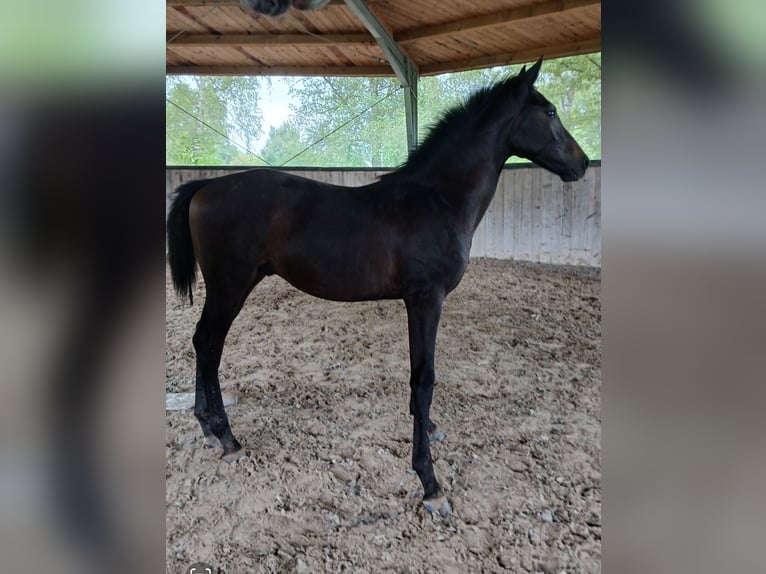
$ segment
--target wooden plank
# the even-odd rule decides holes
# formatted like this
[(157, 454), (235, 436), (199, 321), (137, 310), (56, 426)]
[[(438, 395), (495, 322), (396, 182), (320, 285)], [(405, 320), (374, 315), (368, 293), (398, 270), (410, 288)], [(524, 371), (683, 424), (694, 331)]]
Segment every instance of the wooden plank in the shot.
[(555, 207), (556, 215), (552, 222), (552, 228), (551, 232), (552, 238), (551, 243), (552, 263), (563, 263), (569, 260), (571, 256), (571, 202), (573, 186), (569, 183), (565, 183), (557, 176), (553, 176), (551, 189), (552, 195), (552, 203)]
[(534, 261), (533, 256), (534, 212), (534, 194), (533, 189), (535, 182), (534, 174), (531, 172), (523, 174), (523, 179), (525, 183), (524, 188), (524, 203), (523, 222), (524, 234), (523, 241), (524, 253), (523, 251), (524, 260), (530, 261)]
[(532, 215), (530, 207), (532, 203), (532, 196), (531, 192), (532, 180), (531, 173), (525, 171), (520, 174), (520, 183), (517, 200), (519, 205), (517, 225), (519, 230), (518, 237), (516, 244), (517, 248), (515, 257), (521, 260), (531, 260), (531, 249), (530, 245), (531, 233)]
[(486, 257), (485, 232), (484, 222), (483, 219), (475, 231), (472, 242), (471, 256), (476, 257)]
[(401, 32), (394, 35), (394, 39), (398, 42), (403, 43), (411, 42), (427, 38), (431, 38), (455, 34), (463, 31), (512, 23), (522, 24), (527, 21), (549, 15), (601, 4), (601, 0), (553, 0), (540, 4), (503, 10), (470, 18), (465, 18), (442, 24), (418, 28)]
[(550, 183), (553, 179), (549, 177), (549, 172), (540, 170), (536, 175), (537, 180), (534, 186), (535, 198), (535, 241), (537, 253), (537, 261), (548, 263), (549, 252), (548, 239), (550, 234), (547, 228), (547, 216), (545, 212), (547, 198), (546, 191), (546, 183)]
[(496, 226), (497, 222), (495, 216), (496, 208), (496, 204), (495, 202), (496, 198), (494, 196), (484, 217), (486, 224), (486, 231), (485, 240), (487, 257), (494, 258), (496, 257), (495, 252), (494, 238), (496, 230)]
[(557, 249), (560, 243), (560, 234), (556, 224), (560, 218), (561, 196), (561, 188), (555, 184), (559, 178), (548, 171), (540, 172), (539, 189), (539, 206), (538, 213), (540, 218), (539, 222), (540, 232), (540, 262), (552, 263)]
[(347, 34), (180, 34), (168, 35), (167, 42), (172, 44), (174, 48), (182, 48), (186, 46), (202, 47), (227, 46), (281, 46), (288, 45), (292, 46), (301, 45), (305, 46), (316, 45), (363, 45), (368, 47), (377, 43), (369, 33), (349, 33)]
[(562, 210), (564, 217), (561, 223), (562, 245), (561, 249), (567, 252), (567, 260), (560, 262), (565, 263), (572, 262), (579, 257), (578, 252), (582, 252), (583, 248), (581, 241), (577, 236), (575, 224), (575, 219), (588, 201), (583, 192), (582, 185), (579, 181), (574, 183), (562, 184)]
[(519, 172), (517, 169), (507, 175), (512, 176), (506, 185), (508, 190), (511, 206), (510, 210), (513, 215), (511, 230), (511, 259), (518, 259), (518, 247), (520, 238), (521, 204), (519, 198), (521, 194), (521, 190), (520, 181), (518, 176)]
[(531, 209), (531, 237), (530, 241), (531, 247), (531, 261), (541, 262), (541, 246), (542, 242), (541, 223), (541, 206), (542, 194), (541, 181), (544, 175), (543, 170), (536, 170), (532, 173), (531, 198), (532, 202)]
[(587, 217), (589, 234), (588, 235), (588, 243), (590, 250), (589, 264), (595, 266), (601, 266), (601, 236), (601, 168), (600, 165), (597, 169), (592, 167), (588, 169), (593, 171), (593, 185), (590, 191), (591, 203)]
[(513, 228), (515, 224), (515, 214), (513, 210), (513, 190), (512, 185), (513, 181), (513, 177), (506, 177), (506, 174), (511, 174), (511, 171), (504, 171), (501, 177), (502, 186), (500, 191), (503, 196), (503, 214), (504, 222), (501, 254), (503, 259), (508, 259), (513, 257)]
[(510, 221), (506, 222), (504, 216), (504, 195), (502, 192), (502, 186), (498, 185), (498, 189), (495, 194), (493, 201), (493, 224), (494, 232), (491, 239), (492, 247), (492, 257), (499, 258), (503, 258), (503, 238), (505, 225), (511, 223)]
[(421, 76), (431, 75), (497, 66), (534, 62), (542, 55), (547, 59), (590, 53), (601, 51), (601, 38), (599, 34), (599, 37), (561, 44), (528, 49), (511, 52), (478, 57), (457, 61), (442, 62), (433, 64), (425, 64), (420, 67)]
[(589, 248), (587, 237), (585, 232), (587, 224), (587, 217), (591, 197), (590, 188), (592, 188), (592, 174), (588, 171), (581, 182), (566, 185), (568, 205), (570, 211), (567, 227), (562, 229), (562, 234), (567, 234), (569, 238), (568, 246), (571, 260), (576, 263), (583, 262), (588, 258)]
[(201, 66), (190, 65), (186, 66), (166, 66), (166, 75), (218, 75), (251, 76), (342, 76), (390, 77), (395, 75), (389, 66), (270, 66), (246, 65), (239, 66), (221, 65), (207, 65)]

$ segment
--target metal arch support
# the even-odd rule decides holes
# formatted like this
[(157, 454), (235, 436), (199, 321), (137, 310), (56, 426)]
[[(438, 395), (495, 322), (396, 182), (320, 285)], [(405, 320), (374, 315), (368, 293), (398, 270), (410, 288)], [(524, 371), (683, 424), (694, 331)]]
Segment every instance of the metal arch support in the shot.
[(404, 52), (385, 27), (369, 8), (365, 0), (345, 0), (346, 4), (365, 26), (374, 38), (386, 56), (389, 63), (404, 89), (405, 111), (408, 147), (412, 151), (417, 145), (417, 90), (419, 73), (415, 65)]

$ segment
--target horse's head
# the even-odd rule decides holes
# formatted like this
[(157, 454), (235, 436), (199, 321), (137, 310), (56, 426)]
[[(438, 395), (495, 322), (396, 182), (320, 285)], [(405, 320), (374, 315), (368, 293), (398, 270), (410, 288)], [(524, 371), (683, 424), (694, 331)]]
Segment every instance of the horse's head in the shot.
[(511, 153), (529, 160), (560, 176), (563, 181), (575, 181), (583, 176), (589, 164), (588, 158), (579, 145), (562, 124), (554, 106), (540, 93), (534, 87), (542, 62), (542, 56), (528, 71), (525, 66), (518, 75), (520, 103), (521, 107), (514, 119), (510, 132), (510, 141)]

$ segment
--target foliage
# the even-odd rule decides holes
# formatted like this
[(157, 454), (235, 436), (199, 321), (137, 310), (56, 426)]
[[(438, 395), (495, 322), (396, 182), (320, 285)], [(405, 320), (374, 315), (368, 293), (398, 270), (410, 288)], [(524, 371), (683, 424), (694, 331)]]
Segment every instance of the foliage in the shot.
[[(406, 158), (406, 135), (402, 89), (394, 78), (347, 78), (313, 77), (294, 80), (289, 90), (293, 102), (291, 117), (281, 126), (271, 128), (259, 154), (271, 165), (361, 167), (383, 167), (400, 165)], [(168, 78), (167, 91), (169, 99), (253, 152), (261, 132), (262, 115), (258, 105), (259, 84), (268, 80), (264, 78), (195, 77), (190, 79)], [(601, 53), (545, 61), (536, 88), (556, 105), (562, 121), (591, 158), (601, 158)], [(263, 162), (169, 104), (167, 108), (168, 128), (168, 164), (197, 165), (259, 165)], [(419, 135), (421, 140), (445, 110), (468, 97), (476, 89), (518, 72), (520, 66), (500, 67), (421, 78), (418, 90)]]
[[(260, 154), (266, 161), (269, 165), (278, 166), (282, 165), (293, 157), (297, 156), (303, 151), (305, 146), (300, 139), (300, 135), (297, 128), (291, 122), (287, 122), (277, 127), (272, 127), (269, 132), (268, 138)], [(299, 161), (294, 165), (301, 165)]]
[(191, 77), (168, 77), (166, 83), (166, 164), (171, 165), (230, 165), (236, 160), (249, 159), (250, 153), (243, 157), (241, 148), (252, 149), (261, 133), (262, 118), (258, 100), (258, 78), (195, 76)]
[(601, 158), (601, 53), (593, 54), (553, 60), (544, 62), (540, 75), (536, 83), (536, 88), (557, 107), (558, 114), (563, 123), (590, 158)]
[[(395, 165), (401, 161), (406, 154), (406, 140), (404, 110), (398, 83), (392, 78), (305, 78), (290, 87), (290, 93), (297, 101), (291, 123), (296, 130), (302, 144), (310, 149), (290, 163), (311, 166), (368, 166)], [(351, 118), (357, 118), (344, 126)]]

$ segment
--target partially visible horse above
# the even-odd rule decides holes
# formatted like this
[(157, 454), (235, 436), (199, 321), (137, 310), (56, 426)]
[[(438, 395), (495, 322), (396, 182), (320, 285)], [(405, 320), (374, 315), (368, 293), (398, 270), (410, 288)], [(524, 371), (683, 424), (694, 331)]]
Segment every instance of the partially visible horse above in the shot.
[(430, 413), (435, 375), (434, 358), (437, 331), (444, 299), (459, 284), (468, 263), (472, 237), (494, 194), (505, 160), (513, 154), (530, 160), (570, 182), (582, 177), (588, 166), (588, 158), (560, 121), (553, 105), (534, 88), (543, 58), (529, 69), (474, 94), (465, 103), (445, 113), (417, 150), (413, 151), (404, 165), (368, 186), (350, 188), (318, 182), (271, 169), (255, 169), (231, 175), (186, 183), (179, 187), (167, 218), (169, 261), (175, 290), (191, 299), (198, 264), (206, 284), (206, 298), (192, 341), (196, 352), (196, 414), (208, 445), (222, 444), (224, 459), (233, 461), (245, 453), (232, 433), (222, 401), (218, 370), (226, 334), (251, 291), (267, 275), (278, 275), (303, 292), (325, 299), (340, 301), (403, 299), (407, 310), (411, 373), (409, 410), (414, 419), (412, 465), (423, 484), (425, 500), (441, 496), (441, 488), (434, 474), (429, 443)]

